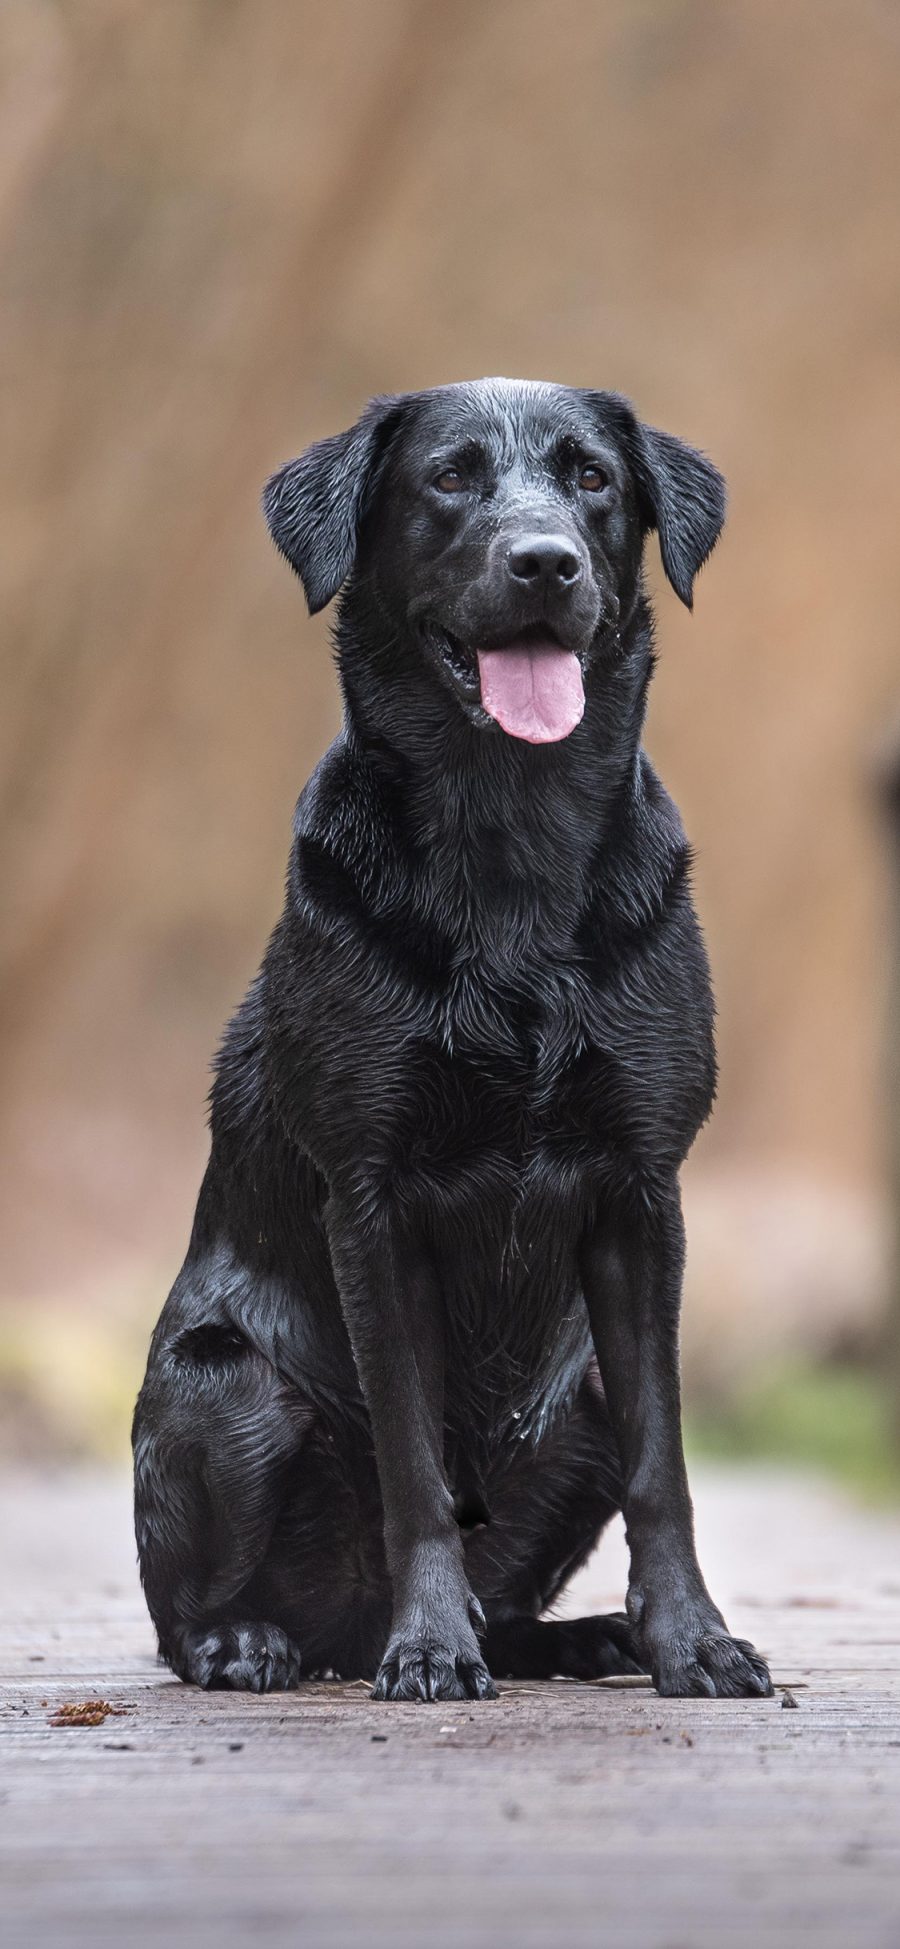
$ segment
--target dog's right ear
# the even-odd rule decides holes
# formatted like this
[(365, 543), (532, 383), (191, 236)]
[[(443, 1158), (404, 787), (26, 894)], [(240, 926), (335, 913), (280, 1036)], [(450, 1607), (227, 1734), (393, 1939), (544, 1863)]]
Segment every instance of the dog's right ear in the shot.
[(273, 540), (302, 581), (311, 615), (319, 612), (336, 595), (353, 567), (360, 524), (367, 508), (391, 438), (398, 425), (406, 402), (402, 399), (379, 398), (372, 401), (352, 428), (311, 445), (300, 457), (285, 464), (267, 483), (262, 499), (265, 515)]

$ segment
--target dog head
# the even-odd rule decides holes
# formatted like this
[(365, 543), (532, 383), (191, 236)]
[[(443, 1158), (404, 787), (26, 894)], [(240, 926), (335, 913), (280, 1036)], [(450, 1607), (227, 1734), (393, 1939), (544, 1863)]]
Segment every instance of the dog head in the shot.
[(396, 677), (408, 680), (410, 650), (428, 675), (479, 730), (498, 724), (508, 735), (534, 743), (556, 742), (574, 730), (584, 711), (585, 685), (606, 656), (613, 658), (640, 596), (643, 538), (655, 529), (666, 575), (682, 601), (691, 606), (693, 579), (717, 540), (724, 517), (724, 482), (709, 460), (679, 440), (640, 423), (629, 403), (617, 394), (528, 382), (485, 380), (371, 402), (352, 429), (317, 443), (274, 475), (265, 492), (265, 511), (275, 542), (302, 580), (311, 612), (322, 609), (343, 586), (373, 601), (396, 656)]

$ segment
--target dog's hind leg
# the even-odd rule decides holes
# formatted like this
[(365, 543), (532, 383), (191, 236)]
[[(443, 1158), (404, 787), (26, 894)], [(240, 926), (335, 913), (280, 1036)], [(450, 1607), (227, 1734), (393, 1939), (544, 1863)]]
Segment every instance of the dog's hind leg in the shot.
[(183, 1680), (205, 1686), (266, 1691), (291, 1687), (300, 1677), (300, 1649), (276, 1620), (257, 1615), (242, 1594), (265, 1559), (290, 1470), (312, 1420), (312, 1410), (241, 1333), (224, 1324), (204, 1324), (179, 1330), (163, 1314), (134, 1418), (135, 1522), (142, 1581), (163, 1657)]
[(482, 1651), (493, 1677), (545, 1679), (560, 1677), (587, 1679), (638, 1673), (644, 1668), (638, 1663), (632, 1629), (624, 1613), (581, 1617), (570, 1621), (540, 1620), (530, 1616), (514, 1616), (495, 1624), (489, 1623)]
[(642, 1672), (634, 1631), (625, 1614), (592, 1615), (571, 1620), (542, 1620), (541, 1613), (554, 1604), (569, 1581), (592, 1553), (604, 1528), (621, 1503), (621, 1483), (615, 1443), (596, 1369), (591, 1365), (570, 1412), (536, 1448), (517, 1442), (497, 1478), (488, 1485), (491, 1524), (473, 1535), (466, 1551), (473, 1584), (483, 1599), (488, 1623), (483, 1652), (492, 1676), (544, 1679), (556, 1676), (589, 1679)]

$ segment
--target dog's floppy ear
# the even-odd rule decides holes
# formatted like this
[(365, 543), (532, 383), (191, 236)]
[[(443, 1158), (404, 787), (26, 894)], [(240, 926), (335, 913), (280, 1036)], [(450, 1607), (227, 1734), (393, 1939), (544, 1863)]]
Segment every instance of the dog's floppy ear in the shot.
[(311, 615), (330, 603), (350, 573), (355, 557), (360, 523), (366, 511), (391, 434), (397, 426), (405, 403), (402, 399), (378, 398), (369, 403), (354, 427), (313, 444), (300, 457), (285, 464), (267, 483), (263, 497), (264, 513), (274, 541), (302, 581)]
[(628, 401), (610, 394), (600, 396), (607, 411), (611, 411), (632, 468), (647, 529), (658, 533), (662, 563), (668, 579), (685, 606), (692, 609), (694, 577), (709, 555), (721, 531), (725, 517), (726, 493), (724, 478), (703, 454), (671, 435), (640, 423)]

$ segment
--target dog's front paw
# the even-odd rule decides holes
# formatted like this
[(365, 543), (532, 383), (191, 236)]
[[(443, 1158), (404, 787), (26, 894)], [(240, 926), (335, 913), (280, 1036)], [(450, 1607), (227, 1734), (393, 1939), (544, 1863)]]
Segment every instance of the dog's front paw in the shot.
[(689, 1636), (676, 1633), (655, 1645), (650, 1658), (653, 1681), (661, 1696), (762, 1697), (773, 1695), (773, 1686), (765, 1661), (748, 1641), (735, 1638), (722, 1630), (708, 1630)]
[(377, 1675), (372, 1694), (373, 1699), (397, 1701), (423, 1700), (430, 1701), (496, 1698), (497, 1692), (487, 1668), (476, 1647), (470, 1652), (433, 1640), (407, 1642), (391, 1640)]
[(484, 1631), (484, 1617), (477, 1599), (469, 1592), (466, 1613), (456, 1624), (449, 1619), (427, 1620), (420, 1616), (398, 1623), (391, 1636), (373, 1687), (373, 1699), (398, 1701), (421, 1700), (429, 1701), (496, 1698), (496, 1689), (482, 1657), (475, 1631)]

